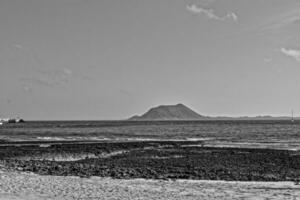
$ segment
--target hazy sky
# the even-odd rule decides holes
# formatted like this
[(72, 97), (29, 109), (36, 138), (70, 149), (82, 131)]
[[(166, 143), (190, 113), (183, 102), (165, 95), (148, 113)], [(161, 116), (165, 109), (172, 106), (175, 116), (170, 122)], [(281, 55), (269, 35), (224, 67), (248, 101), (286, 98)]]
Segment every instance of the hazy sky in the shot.
[(289, 115), (292, 107), (297, 115), (300, 110), (300, 0), (295, 0), (0, 0), (0, 117), (22, 117), (26, 119), (123, 119), (135, 114), (141, 114), (151, 107), (161, 104), (183, 103), (200, 113), (206, 115), (226, 115), (230, 116), (270, 114), (275, 115)]

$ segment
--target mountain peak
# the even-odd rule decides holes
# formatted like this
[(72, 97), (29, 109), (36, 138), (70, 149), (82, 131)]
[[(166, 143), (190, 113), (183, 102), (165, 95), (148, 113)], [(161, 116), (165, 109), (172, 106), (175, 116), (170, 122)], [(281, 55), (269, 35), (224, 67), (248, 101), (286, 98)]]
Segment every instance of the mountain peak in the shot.
[(129, 119), (132, 120), (197, 120), (204, 119), (205, 117), (197, 113), (181, 103), (174, 105), (161, 105), (150, 109), (144, 114), (140, 116), (135, 116)]

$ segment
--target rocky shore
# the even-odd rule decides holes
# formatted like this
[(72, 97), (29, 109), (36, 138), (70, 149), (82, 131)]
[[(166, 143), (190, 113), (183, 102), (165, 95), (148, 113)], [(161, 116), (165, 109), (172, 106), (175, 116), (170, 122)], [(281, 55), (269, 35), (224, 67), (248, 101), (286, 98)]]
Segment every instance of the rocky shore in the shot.
[(206, 147), (201, 147), (201, 143), (197, 142), (168, 142), (149, 141), (145, 142), (133, 142), (78, 144), (65, 144), (61, 145), (57, 144), (48, 145), (2, 146), (0, 148), (0, 162), (6, 169), (30, 172), (42, 175), (71, 176), (88, 177), (94, 176), (105, 177), (110, 177), (120, 179), (132, 179), (136, 178), (172, 180), (179, 179), (208, 180), (245, 181), (292, 181), (296, 183), (299, 179), (300, 175), (300, 153), (295, 151), (264, 149), (222, 148)]

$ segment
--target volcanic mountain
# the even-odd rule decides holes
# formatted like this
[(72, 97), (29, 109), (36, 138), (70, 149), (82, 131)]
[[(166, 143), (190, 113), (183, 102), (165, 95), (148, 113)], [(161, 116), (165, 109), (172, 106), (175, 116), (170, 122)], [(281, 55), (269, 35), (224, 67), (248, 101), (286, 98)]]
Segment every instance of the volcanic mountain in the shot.
[(163, 105), (156, 107), (152, 108), (147, 112), (144, 114), (140, 116), (134, 116), (129, 119), (130, 120), (199, 120), (207, 118), (207, 117), (201, 115), (192, 110), (186, 106), (182, 104), (178, 104), (176, 105)]

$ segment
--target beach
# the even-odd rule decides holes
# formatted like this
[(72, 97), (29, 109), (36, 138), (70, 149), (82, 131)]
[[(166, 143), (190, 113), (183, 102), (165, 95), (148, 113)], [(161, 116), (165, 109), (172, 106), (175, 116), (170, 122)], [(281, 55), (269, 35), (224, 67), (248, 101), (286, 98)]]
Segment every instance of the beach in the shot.
[(136, 200), (140, 199), (147, 200), (158, 199), (162, 200), (173, 199), (229, 199), (300, 199), (300, 186), (296, 185), (292, 182), (247, 182), (192, 180), (180, 180), (172, 181), (168, 180), (120, 179), (103, 178), (99, 177), (81, 178), (73, 176), (43, 176), (31, 173), (0, 170), (0, 200), (28, 200), (73, 199), (101, 199), (105, 200), (112, 199)]

